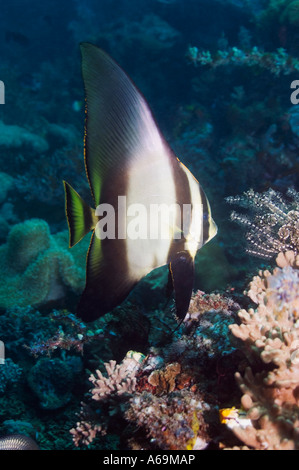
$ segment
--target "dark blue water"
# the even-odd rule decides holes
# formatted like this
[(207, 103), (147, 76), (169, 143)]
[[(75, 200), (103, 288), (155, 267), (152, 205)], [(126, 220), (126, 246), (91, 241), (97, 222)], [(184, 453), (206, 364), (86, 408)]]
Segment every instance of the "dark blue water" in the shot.
[[(248, 304), (242, 292), (258, 268), (271, 266), (272, 261), (252, 258), (246, 252), (245, 230), (230, 221), (230, 208), (224, 199), (252, 189), (261, 193), (271, 188), (285, 195), (290, 187), (298, 191), (299, 104), (296, 81), (299, 77), (299, 10), (290, 8), (291, 1), (199, 0), (64, 0), (57, 1), (11, 0), (1, 5), (0, 16), (0, 301), (0, 339), (5, 345), (5, 364), (0, 365), (0, 434), (7, 435), (15, 432), (31, 436), (43, 450), (76, 449), (69, 430), (75, 427), (83, 400), (90, 408), (82, 420), (103, 427), (89, 448), (80, 442), (79, 448), (106, 449), (185, 449), (191, 437), (175, 438), (168, 421), (174, 412), (185, 414), (170, 393), (189, 389), (199, 381), (194, 369), (197, 358), (191, 346), (189, 352), (190, 370), (184, 370), (186, 383), (177, 388), (163, 389), (166, 404), (169, 436), (165, 441), (141, 427), (138, 411), (133, 412), (129, 400), (146, 390), (152, 394), (154, 390), (144, 377), (126, 399), (116, 394), (99, 403), (87, 396), (90, 388), (89, 374), (98, 368), (105, 373), (104, 362), (114, 359), (119, 363), (130, 349), (164, 359), (164, 365), (178, 355), (170, 348), (168, 334), (177, 325), (173, 313), (173, 298), (166, 307), (167, 269), (162, 268), (139, 284), (128, 301), (93, 324), (83, 324), (76, 316), (76, 307), (85, 283), (85, 263), (89, 239), (69, 250), (62, 179), (68, 181), (91, 204), (91, 197), (83, 162), (84, 96), (79, 43), (89, 42), (102, 48), (126, 71), (144, 95), (168, 143), (201, 184), (207, 194), (219, 232), (197, 257), (194, 290), (233, 296), (242, 307)], [(238, 405), (239, 393), (232, 376), (239, 363), (234, 347), (226, 342), (227, 324), (234, 321), (233, 310), (231, 321), (220, 319), (211, 335), (213, 344), (221, 345), (211, 353), (199, 354), (198, 365), (206, 373), (201, 392), (213, 394), (211, 408)], [(212, 448), (223, 432), (212, 412), (207, 441)], [(227, 371), (230, 380), (221, 382), (217, 364)], [(204, 367), (205, 358), (211, 360), (210, 369)]]

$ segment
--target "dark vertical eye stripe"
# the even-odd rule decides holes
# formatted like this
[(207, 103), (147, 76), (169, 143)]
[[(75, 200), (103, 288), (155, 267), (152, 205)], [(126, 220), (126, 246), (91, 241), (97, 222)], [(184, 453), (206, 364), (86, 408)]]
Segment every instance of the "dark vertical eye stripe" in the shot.
[(203, 216), (203, 237), (202, 241), (203, 245), (206, 243), (209, 238), (209, 210), (206, 196), (201, 186), (199, 184), (200, 195), (202, 204)]

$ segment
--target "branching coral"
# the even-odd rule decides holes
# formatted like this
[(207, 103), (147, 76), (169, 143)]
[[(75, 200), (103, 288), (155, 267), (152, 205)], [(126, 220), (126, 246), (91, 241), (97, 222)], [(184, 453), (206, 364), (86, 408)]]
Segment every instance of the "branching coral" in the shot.
[(291, 73), (299, 70), (299, 60), (289, 55), (285, 49), (280, 48), (275, 52), (265, 52), (254, 46), (250, 51), (244, 51), (235, 47), (233, 47), (227, 50), (218, 50), (216, 54), (212, 55), (210, 51), (201, 51), (196, 47), (189, 47), (187, 53), (187, 57), (195, 66), (199, 65), (208, 65), (214, 68), (219, 66), (230, 65), (235, 65), (258, 66), (269, 71), (277, 76), (281, 74), (287, 75)]
[[(132, 439), (129, 435), (126, 444), (133, 448), (173, 450), (194, 449), (203, 449), (211, 442), (215, 426), (210, 427), (211, 420), (219, 426), (216, 408), (221, 373), (227, 375), (225, 382), (231, 391), (232, 366), (230, 361), (228, 372), (221, 356), (228, 358), (236, 349), (229, 344), (229, 334), (228, 325), (235, 322), (235, 314), (239, 306), (228, 297), (218, 294), (207, 295), (199, 291), (193, 296), (188, 317), (169, 343), (151, 348), (146, 357), (131, 350), (120, 364), (110, 361), (104, 364), (106, 372), (98, 370), (89, 377), (92, 384), (90, 406), (83, 408), (76, 429), (72, 430), (73, 438), (76, 445), (89, 444), (92, 438), (97, 434), (95, 426), (100, 425), (100, 435), (104, 428), (108, 435), (113, 428), (113, 417), (117, 417), (120, 422), (124, 416), (130, 423), (130, 430), (135, 424), (136, 430)], [(103, 410), (109, 411), (109, 418), (104, 414)], [(224, 383), (224, 375), (221, 375), (221, 383)]]
[(73, 441), (76, 447), (78, 447), (80, 443), (84, 444), (85, 445), (89, 445), (94, 439), (98, 433), (101, 433), (101, 435), (105, 435), (106, 431), (99, 425), (92, 425), (91, 423), (84, 421), (80, 421), (76, 423), (76, 427), (71, 429), (70, 432), (71, 433), (73, 437)]
[[(92, 374), (89, 379), (94, 386), (91, 390), (92, 398), (96, 402), (105, 402), (121, 396), (129, 397), (135, 391), (136, 383), (136, 375), (140, 368), (144, 358), (142, 354), (133, 351), (129, 351), (121, 363), (119, 364), (112, 360), (104, 364), (107, 372), (107, 376), (103, 375), (99, 370), (96, 370), (96, 375)], [(99, 432), (102, 436), (107, 432), (104, 424), (94, 423), (95, 419), (94, 414), (88, 405), (82, 403), (80, 414), (80, 421), (76, 422), (76, 427), (70, 430), (76, 448), (81, 444), (88, 445), (92, 442)]]
[(135, 391), (136, 383), (136, 374), (140, 366), (140, 362), (144, 356), (138, 353), (129, 352), (120, 365), (112, 360), (109, 363), (105, 363), (105, 367), (108, 375), (106, 378), (99, 370), (96, 370), (96, 376), (92, 374), (89, 380), (93, 383), (92, 396), (93, 400), (101, 400), (111, 395), (121, 395), (125, 393), (131, 393)]
[[(246, 237), (249, 246), (247, 250), (252, 255), (267, 259), (271, 259), (280, 253), (293, 252), (288, 255), (289, 262), (296, 266), (298, 261), (297, 256), (299, 252), (299, 195), (296, 191), (292, 189), (288, 191), (287, 196), (288, 200), (283, 198), (281, 194), (271, 189), (270, 189), (262, 195), (251, 190), (246, 192), (241, 196), (229, 197), (225, 200), (231, 204), (237, 204), (250, 210), (250, 216), (232, 212), (231, 219), (239, 223), (247, 229)], [(281, 254), (280, 256), (281, 262), (283, 262)], [(287, 259), (283, 261), (287, 263)]]
[(241, 310), (239, 314), (241, 325), (235, 324), (231, 326), (232, 334), (243, 342), (243, 348), (249, 360), (259, 370), (256, 372), (248, 366), (243, 376), (236, 372), (236, 378), (243, 395), (241, 401), (242, 406), (246, 413), (246, 426), (242, 425), (242, 420), (231, 419), (226, 422), (237, 437), (251, 448), (272, 450), (279, 449), (299, 449), (299, 436), (298, 432), (299, 420), (299, 283), (299, 275), (297, 270), (288, 266), (282, 269), (277, 268), (271, 273), (267, 271), (254, 278), (250, 286), (248, 295), (257, 305), (257, 309)]

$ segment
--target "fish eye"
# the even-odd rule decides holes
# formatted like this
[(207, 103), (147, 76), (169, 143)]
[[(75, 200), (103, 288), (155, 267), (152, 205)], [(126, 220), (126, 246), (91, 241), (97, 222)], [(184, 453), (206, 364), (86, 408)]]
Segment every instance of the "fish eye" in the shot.
[(203, 221), (207, 221), (209, 216), (208, 213), (209, 212), (204, 212), (203, 215)]

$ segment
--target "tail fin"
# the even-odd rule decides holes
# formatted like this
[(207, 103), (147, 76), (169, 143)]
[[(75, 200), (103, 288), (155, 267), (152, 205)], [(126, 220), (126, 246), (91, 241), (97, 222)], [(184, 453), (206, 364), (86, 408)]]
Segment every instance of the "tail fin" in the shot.
[(78, 243), (87, 233), (94, 229), (97, 221), (95, 217), (94, 210), (86, 204), (84, 200), (80, 196), (66, 181), (63, 181), (65, 192), (65, 201), (66, 215), (68, 223), (69, 229), (69, 246), (71, 247)]

